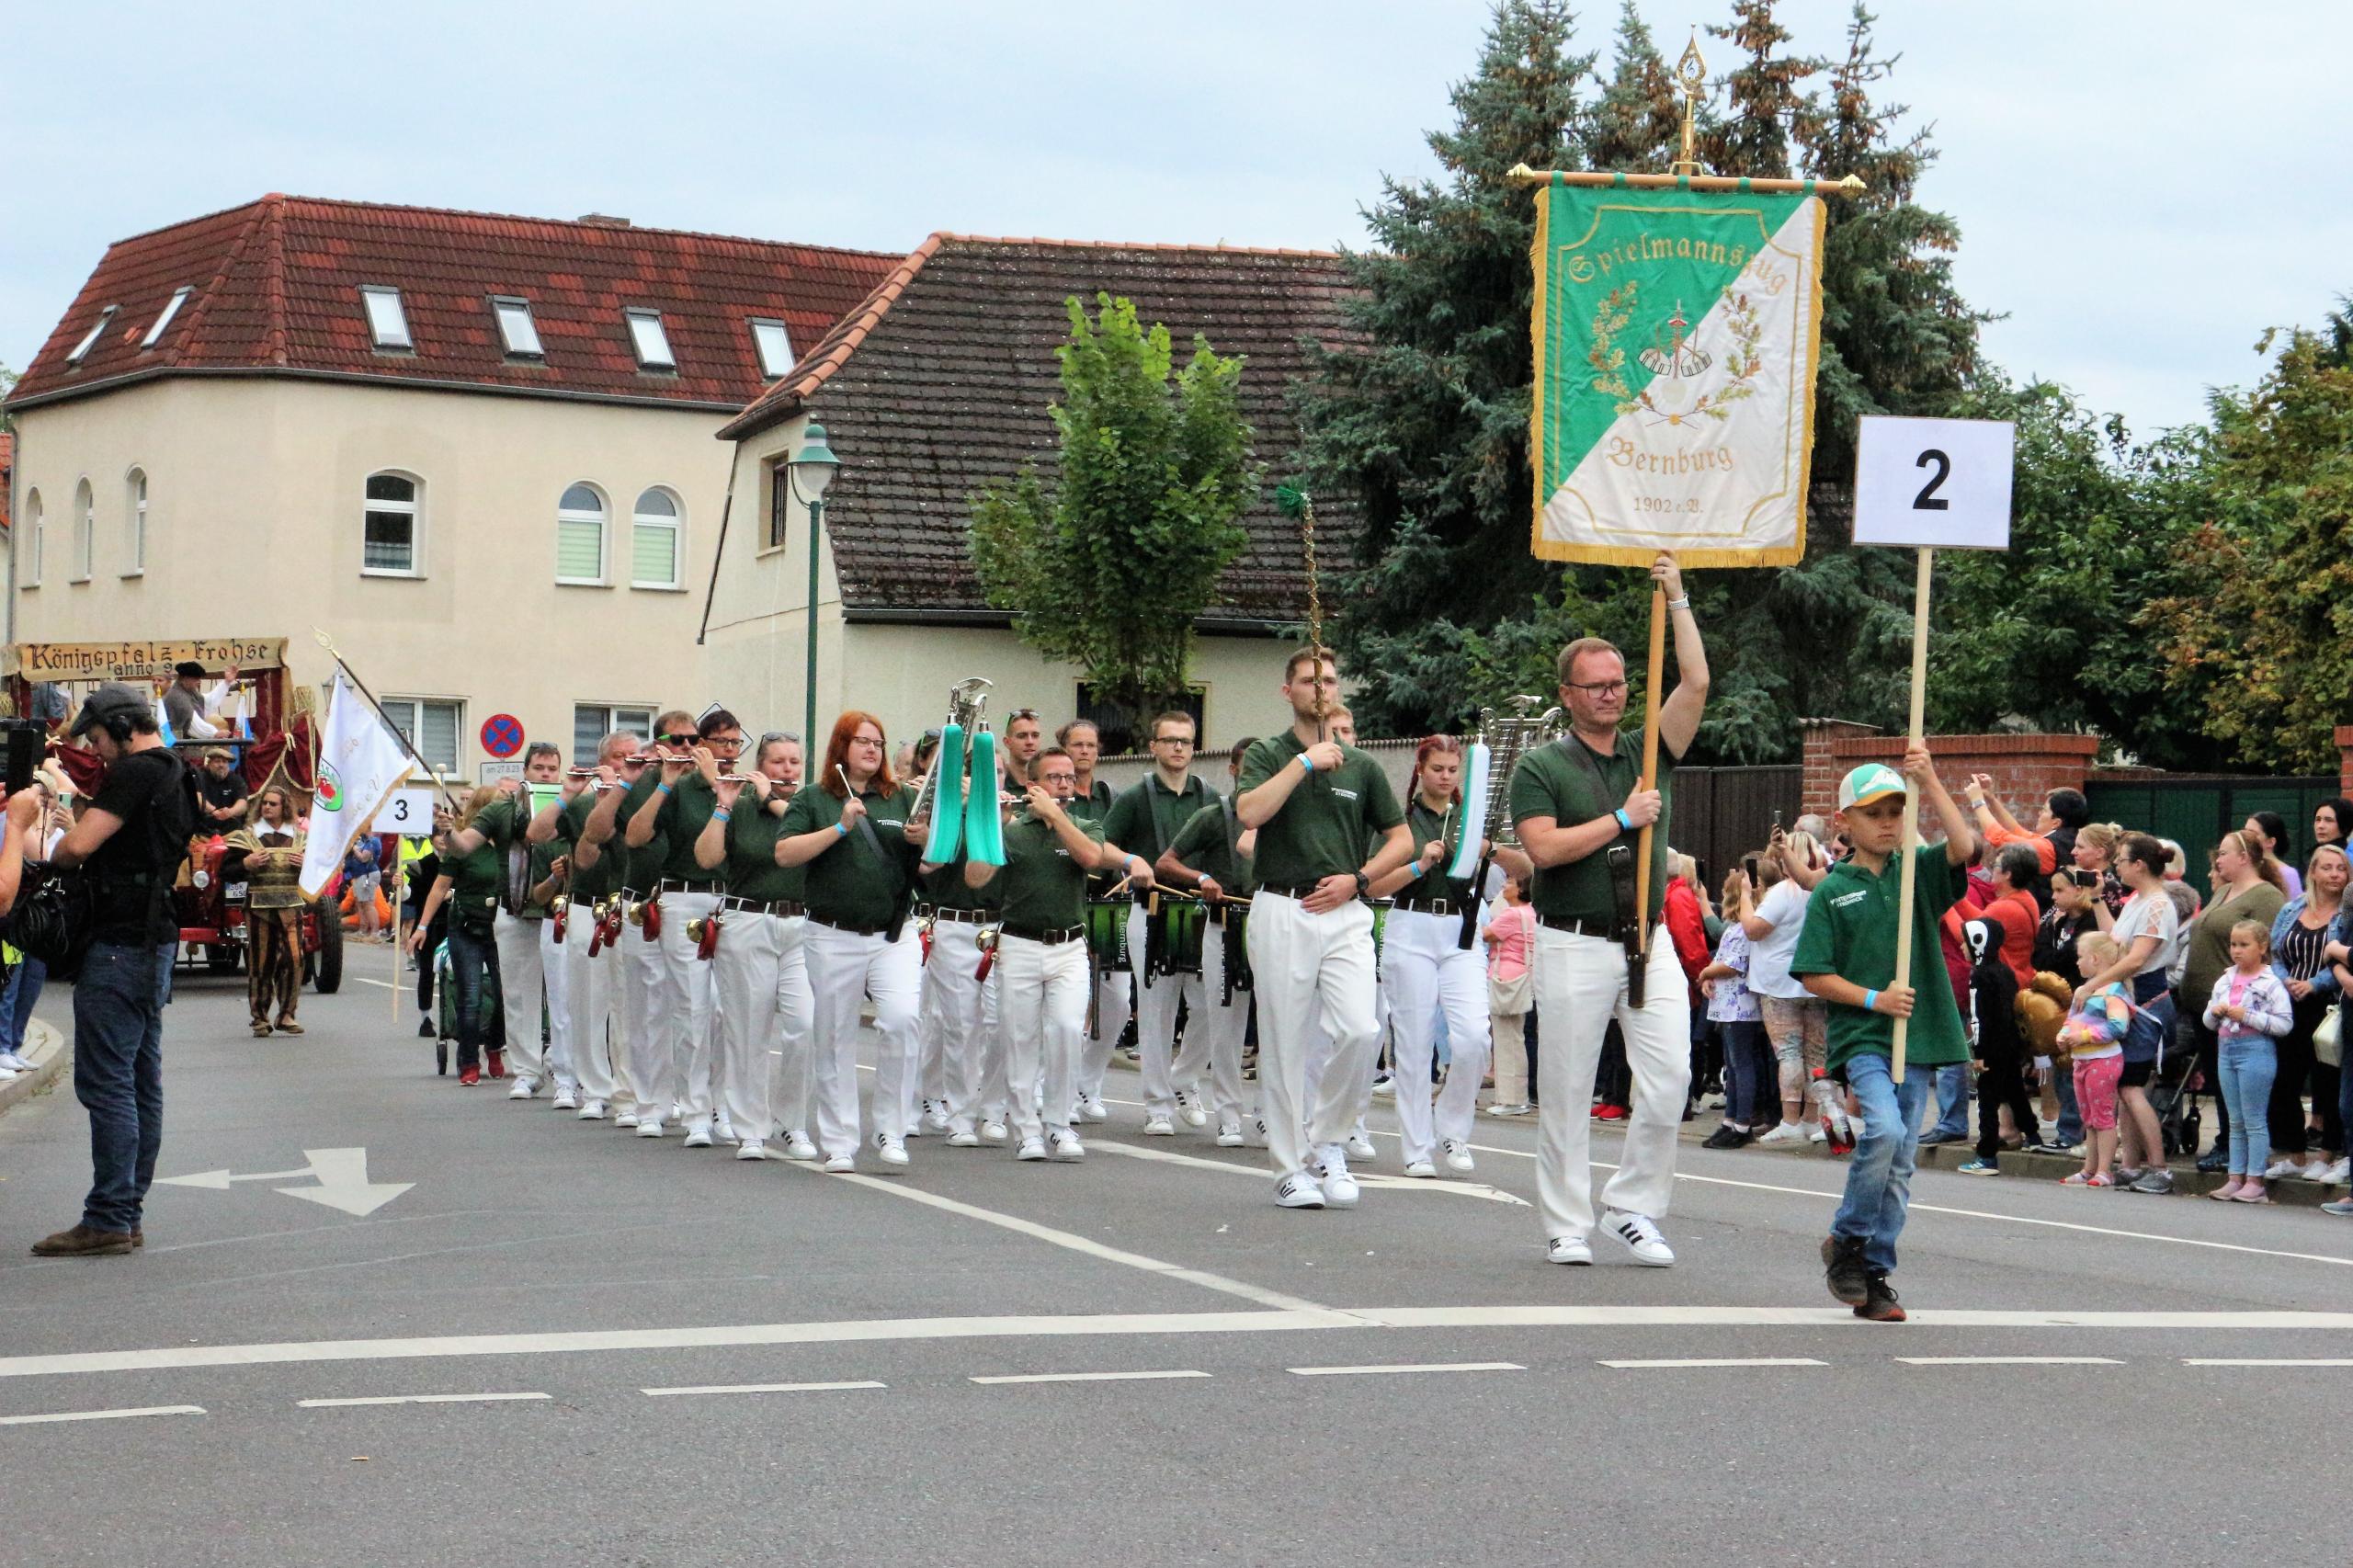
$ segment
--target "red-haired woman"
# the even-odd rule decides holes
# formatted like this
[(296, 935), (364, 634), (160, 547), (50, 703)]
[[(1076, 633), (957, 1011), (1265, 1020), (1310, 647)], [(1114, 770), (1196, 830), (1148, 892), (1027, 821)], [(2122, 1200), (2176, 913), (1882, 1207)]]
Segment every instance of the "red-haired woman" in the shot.
[[(1476, 945), (1461, 945), (1464, 907), (1498, 894), (1506, 876), (1527, 877), (1533, 869), (1527, 858), (1512, 848), (1494, 847), (1488, 886), (1474, 892), (1470, 878), (1449, 878), (1445, 872), (1465, 834), (1478, 835), (1483, 827), (1484, 800), (1466, 807), (1461, 796), (1465, 753), (1452, 736), (1431, 735), (1418, 744), (1406, 817), (1418, 857), (1371, 884), (1371, 893), (1396, 899), (1386, 921), (1380, 980), (1392, 1029), (1396, 1106), (1406, 1176), (1433, 1178), (1440, 1155), (1450, 1171), (1464, 1175), (1474, 1169), (1469, 1141), (1490, 1051), (1489, 1000), (1484, 958)], [(1431, 1079), (1436, 1026), (1442, 1010), (1451, 1055), (1444, 1088), (1434, 1092)]]
[(861, 998), (872, 999), (880, 1044), (872, 1100), (876, 1148), (885, 1166), (904, 1167), (910, 1161), (904, 1145), (916, 1056), (921, 977), (920, 939), (906, 918), (925, 828), (915, 820), (915, 792), (892, 776), (882, 722), (871, 713), (850, 710), (835, 725), (819, 773), (794, 796), (779, 827), (774, 853), (780, 867), (807, 866), (805, 959), (814, 1002), (815, 1088), (818, 1136), (829, 1171), (850, 1172), (860, 1136), (857, 1078), (857, 1039)]

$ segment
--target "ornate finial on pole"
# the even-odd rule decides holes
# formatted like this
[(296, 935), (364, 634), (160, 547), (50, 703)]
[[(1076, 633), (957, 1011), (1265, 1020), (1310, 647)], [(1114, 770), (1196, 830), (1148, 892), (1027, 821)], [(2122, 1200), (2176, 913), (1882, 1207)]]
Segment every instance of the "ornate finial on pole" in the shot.
[[(1302, 487), (1287, 484), (1279, 486), (1274, 494), (1278, 509), (1283, 516), (1297, 519), (1302, 526), (1307, 596), (1307, 628), (1310, 649), (1320, 661), (1331, 657), (1323, 639), (1323, 619), (1312, 495)], [(1317, 718), (1320, 725), (1324, 717), (1319, 697)]]
[(1703, 174), (1705, 168), (1696, 158), (1695, 137), (1696, 105), (1706, 87), (1706, 65), (1698, 45), (1695, 28), (1691, 39), (1677, 64), (1676, 78), (1684, 97), (1680, 142), (1680, 155), (1670, 166), (1670, 173), (1679, 176)]

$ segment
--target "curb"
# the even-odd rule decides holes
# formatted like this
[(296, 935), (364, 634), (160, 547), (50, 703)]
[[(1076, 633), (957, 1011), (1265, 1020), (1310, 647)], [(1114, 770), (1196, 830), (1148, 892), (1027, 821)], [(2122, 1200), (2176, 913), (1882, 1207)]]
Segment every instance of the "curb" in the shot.
[(48, 1092), (68, 1072), (73, 1053), (58, 1028), (37, 1017), (28, 1022), (24, 1055), (34, 1063), (34, 1070), (0, 1085), (0, 1115), (34, 1096)]

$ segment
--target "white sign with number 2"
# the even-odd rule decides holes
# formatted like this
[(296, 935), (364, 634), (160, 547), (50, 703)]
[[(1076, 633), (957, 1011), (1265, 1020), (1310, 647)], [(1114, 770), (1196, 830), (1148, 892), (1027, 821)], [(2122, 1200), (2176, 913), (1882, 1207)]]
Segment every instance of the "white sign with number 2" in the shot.
[(415, 837), (428, 837), (433, 830), (434, 791), (427, 787), (397, 789), (382, 804), (370, 825), (369, 832), (380, 835), (389, 834)]
[(2015, 427), (2010, 422), (1874, 416), (1859, 420), (1853, 543), (1859, 545), (2003, 551), (2008, 549), (2012, 498)]

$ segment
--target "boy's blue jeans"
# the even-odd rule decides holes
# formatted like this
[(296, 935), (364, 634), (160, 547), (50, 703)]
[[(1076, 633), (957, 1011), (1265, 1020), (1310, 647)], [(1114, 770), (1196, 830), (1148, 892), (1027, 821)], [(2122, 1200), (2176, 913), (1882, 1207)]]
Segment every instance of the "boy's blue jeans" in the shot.
[(1833, 1236), (1864, 1238), (1866, 1266), (1873, 1274), (1891, 1274), (1896, 1267), (1896, 1242), (1905, 1222), (1909, 1182), (1915, 1165), (1917, 1131), (1936, 1069), (1910, 1066), (1901, 1086), (1892, 1081), (1888, 1058), (1865, 1052), (1849, 1059), (1844, 1072), (1862, 1115), (1862, 1131), (1849, 1162), (1844, 1194), (1832, 1223)]

